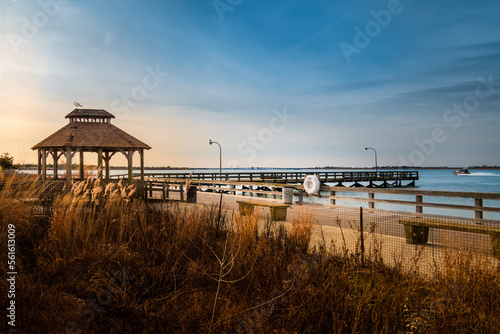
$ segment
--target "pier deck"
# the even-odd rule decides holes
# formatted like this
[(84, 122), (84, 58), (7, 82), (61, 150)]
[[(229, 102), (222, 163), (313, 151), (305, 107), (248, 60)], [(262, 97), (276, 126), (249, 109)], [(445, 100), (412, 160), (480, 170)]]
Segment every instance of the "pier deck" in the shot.
[(392, 187), (415, 186), (415, 182), (419, 179), (419, 171), (380, 171), (376, 172), (372, 171), (315, 171), (313, 172), (225, 172), (221, 173), (215, 172), (189, 173), (185, 172), (181, 173), (146, 173), (145, 177), (150, 180), (155, 179), (188, 179), (190, 176), (192, 181), (218, 181), (258, 182), (280, 184), (299, 184), (303, 183), (306, 176), (312, 174), (317, 175), (322, 184), (329, 183), (336, 186), (345, 186), (345, 183), (353, 183), (348, 186), (355, 187)]

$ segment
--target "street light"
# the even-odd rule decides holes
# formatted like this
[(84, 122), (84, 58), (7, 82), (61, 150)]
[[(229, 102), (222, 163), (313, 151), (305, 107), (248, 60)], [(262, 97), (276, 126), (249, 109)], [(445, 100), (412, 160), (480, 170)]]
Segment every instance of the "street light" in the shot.
[(219, 146), (220, 158), (220, 165), (219, 169), (220, 177), (222, 177), (221, 173), (222, 165), (222, 160), (221, 145), (217, 142), (213, 141), (210, 139), (209, 138), (209, 143), (210, 145), (215, 144), (217, 144)]
[[(210, 138), (209, 140), (209, 144), (211, 145), (214, 143), (218, 145), (219, 147), (220, 164), (219, 167), (220, 180), (222, 181), (222, 172), (221, 174), (222, 166), (222, 153), (221, 146), (218, 142), (212, 141)], [(221, 219), (221, 215), (222, 199), (223, 193), (221, 189), (220, 193), (220, 197), (218, 215), (218, 221), (219, 223)], [(220, 184), (219, 187), (221, 187)]]
[(375, 155), (375, 162), (376, 176), (378, 171), (377, 160), (377, 153), (375, 149), (370, 147), (365, 147), (365, 151), (366, 150), (370, 149), (374, 151)]

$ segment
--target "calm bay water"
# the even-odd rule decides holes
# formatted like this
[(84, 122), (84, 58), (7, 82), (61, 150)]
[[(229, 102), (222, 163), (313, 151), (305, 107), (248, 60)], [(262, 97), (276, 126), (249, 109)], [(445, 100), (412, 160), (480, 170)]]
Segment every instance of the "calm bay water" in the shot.
[[(450, 169), (424, 169), (419, 171), (419, 179), (414, 187), (403, 188), (408, 189), (439, 191), (466, 192), (500, 193), (500, 170), (496, 169), (492, 170), (488, 169), (484, 169), (470, 170), (471, 175), (454, 175)], [(474, 218), (474, 213), (469, 211), (432, 208), (424, 207), (424, 213), (443, 215), (447, 215), (470, 218)], [(474, 205), (474, 199), (458, 198), (451, 198), (424, 196), (424, 202), (428, 202), (448, 204)], [(375, 206), (380, 209), (410, 212), (415, 212), (415, 206), (403, 206), (377, 203)], [(399, 196), (388, 194), (376, 194), (376, 198), (381, 199), (394, 199), (411, 201), (415, 201), (415, 196)], [(500, 220), (500, 213), (484, 212), (484, 219)], [(500, 201), (488, 200), (483, 200), (483, 206), (500, 207)], [(339, 205), (356, 206), (360, 206), (359, 202), (351, 201), (339, 201)], [(366, 197), (366, 193), (343, 193), (343, 196), (362, 197)], [(368, 205), (363, 203), (362, 207), (368, 207)]]
[[(481, 192), (500, 193), (500, 169), (470, 169), (471, 175), (454, 175), (450, 169), (423, 169), (419, 170), (419, 179), (413, 189), (440, 191), (475, 192)], [(254, 170), (244, 169), (222, 169), (222, 172), (236, 173), (239, 172), (244, 173), (253, 172), (257, 173), (262, 172), (306, 172), (312, 174), (325, 171), (340, 171), (338, 170), (290, 169), (285, 170), (265, 169)], [(193, 172), (218, 173), (220, 169), (187, 169), (185, 170), (146, 170), (146, 173), (188, 173)], [(112, 175), (126, 174), (127, 170), (121, 170), (115, 169), (110, 171)], [(36, 173), (36, 169), (27, 171), (21, 171), (28, 173)], [(65, 171), (59, 169), (59, 174), (63, 174)], [(48, 169), (48, 174), (51, 175), (52, 170)], [(138, 169), (133, 171), (138, 174)], [(385, 171), (383, 168), (378, 171)], [(350, 172), (356, 170), (346, 170)]]
[[(500, 193), (500, 169), (470, 169), (471, 175), (454, 175), (450, 169), (423, 169), (419, 171), (419, 179), (414, 187), (403, 188), (408, 189), (439, 191)], [(454, 210), (424, 207), (424, 213), (470, 218), (474, 218), (474, 213), (462, 210)], [(474, 199), (450, 198), (425, 196), (423, 201), (428, 202), (448, 204), (474, 205)], [(223, 169), (222, 172), (239, 172), (243, 173), (250, 172), (306, 172), (310, 174), (327, 171), (327, 170), (289, 169), (290, 170), (258, 169), (251, 170), (245, 169)], [(409, 206), (385, 204), (376, 203), (375, 207), (379, 209), (409, 212), (415, 212), (415, 206)], [(382, 199), (393, 199), (411, 201), (415, 201), (415, 196), (410, 195), (377, 194), (375, 198)], [(338, 205), (357, 207), (361, 206), (367, 208), (369, 203), (347, 200), (337, 200)], [(341, 193), (337, 192), (338, 196), (355, 197), (353, 198), (367, 197), (367, 193), (345, 192)], [(218, 169), (195, 169), (191, 170), (173, 171), (173, 172), (208, 172), (219, 173)], [(500, 213), (496, 213), (484, 212), (484, 219), (500, 220)], [(329, 200), (312, 197), (309, 197), (306, 201), (322, 204), (327, 204)], [(483, 206), (500, 207), (500, 201), (486, 200), (483, 202)], [(154, 171), (162, 174), (172, 171)], [(346, 187), (351, 184), (345, 183)]]
[[(450, 169), (423, 169), (419, 170), (419, 179), (416, 183), (416, 187), (412, 187), (408, 189), (442, 191), (473, 192), (481, 192), (500, 193), (500, 169), (470, 169), (471, 175), (454, 175)], [(338, 170), (310, 170), (306, 169), (276, 170), (253, 170), (223, 169), (222, 172), (300, 172), (304, 171), (313, 174), (322, 171), (340, 171)], [(179, 172), (211, 172), (218, 173), (219, 169), (201, 170), (192, 169)], [(381, 169), (378, 171), (394, 171)], [(170, 172), (168, 171), (157, 171), (160, 172)], [(350, 172), (355, 170), (346, 170)]]
[[(416, 183), (416, 187), (409, 187), (404, 189), (428, 190), (435, 191), (470, 192), (500, 193), (500, 169), (470, 169), (471, 175), (454, 175), (450, 169), (423, 169), (419, 171), (419, 179)], [(470, 218), (474, 218), (474, 213), (469, 211), (428, 208), (424, 207), (424, 213), (456, 216)], [(303, 171), (312, 174), (322, 171), (323, 172), (328, 170), (286, 169), (288, 170), (260, 169), (249, 170), (247, 169), (223, 169), (223, 172), (237, 173), (260, 172), (296, 172)], [(474, 205), (473, 199), (449, 198), (435, 197), (425, 196), (423, 202), (430, 202), (451, 204)], [(415, 206), (405, 206), (375, 203), (375, 207), (381, 209), (411, 212), (415, 212)], [(189, 170), (147, 170), (146, 173), (160, 173), (209, 172), (218, 173), (219, 169), (191, 169)], [(381, 194), (376, 194), (376, 198), (381, 199), (395, 199), (411, 201), (415, 201), (415, 196), (403, 195)], [(361, 206), (368, 207), (368, 203), (364, 203), (346, 200), (338, 200), (336, 204), (357, 207)], [(339, 194), (340, 196), (353, 197), (367, 197), (366, 193), (345, 192)], [(494, 213), (484, 212), (484, 219), (500, 220), (500, 213)], [(483, 206), (500, 207), (500, 201), (484, 200)], [(308, 201), (325, 204), (329, 202), (325, 199), (320, 199), (312, 197)], [(126, 174), (126, 170), (111, 170), (111, 175)], [(346, 182), (345, 186), (350, 186)]]
[(500, 193), (500, 170), (482, 170), (480, 169), (476, 170), (470, 169), (471, 175), (454, 175), (451, 170), (420, 170), (419, 175), (420, 179), (417, 183), (417, 189), (426, 190), (446, 191), (469, 192), (479, 192)]
[[(416, 183), (416, 187), (411, 189), (442, 191), (473, 192), (483, 192), (500, 193), (500, 169), (486, 170), (478, 169), (476, 170), (470, 169), (471, 175), (454, 175), (450, 169), (423, 169), (418, 171), (420, 179)], [(311, 174), (326, 171), (340, 171), (338, 170), (321, 170), (299, 169), (280, 170), (270, 169), (256, 169), (252, 170), (244, 169), (222, 169), (222, 172), (235, 173), (239, 172), (243, 173), (250, 172), (273, 172), (277, 173), (282, 172), (307, 172)], [(184, 170), (154, 170), (147, 170), (146, 173), (172, 173), (195, 172), (218, 173), (220, 169), (188, 169)], [(115, 175), (127, 173), (123, 170), (112, 170), (111, 173)], [(383, 168), (378, 171), (385, 171)]]
[[(500, 170), (472, 169), (470, 175), (455, 175), (449, 170), (422, 170), (419, 172), (420, 180), (417, 184), (416, 189), (441, 191), (470, 192), (500, 193)], [(424, 208), (424, 212), (435, 214), (454, 215), (470, 218), (474, 218), (474, 213), (466, 211), (456, 210), (449, 210), (430, 208)], [(428, 198), (427, 201), (453, 204), (474, 205), (473, 199)], [(484, 212), (484, 219), (500, 220), (500, 213)], [(483, 200), (483, 206), (500, 207), (500, 201), (488, 200)]]
[[(402, 188), (407, 189), (439, 191), (466, 192), (500, 193), (500, 169), (470, 169), (471, 175), (454, 175), (450, 169), (423, 169), (419, 171), (419, 179), (416, 183), (415, 187)], [(474, 213), (469, 211), (432, 208), (424, 207), (424, 213), (442, 215), (448, 215), (469, 218), (474, 218)], [(437, 203), (467, 205), (471, 206), (475, 204), (473, 199), (436, 197), (425, 196), (423, 201)], [(385, 204), (376, 203), (375, 207), (379, 209), (409, 212), (415, 212), (415, 206), (409, 206)], [(376, 198), (381, 199), (393, 199), (411, 201), (415, 201), (415, 196), (411, 195), (376, 194)], [(351, 201), (347, 200), (337, 200), (337, 204), (341, 205), (357, 207), (361, 206), (367, 208), (369, 204), (356, 201)], [(367, 198), (367, 193), (344, 192), (337, 195), (357, 198), (362, 197)], [(500, 220), (500, 213), (484, 212), (484, 219)], [(500, 201), (484, 200), (483, 206), (500, 207)], [(327, 204), (328, 200), (311, 197), (307, 200), (313, 202), (320, 204)], [(305, 170), (287, 170), (282, 172), (294, 172), (303, 171), (312, 174), (316, 173), (320, 170)], [(255, 172), (281, 172), (280, 170), (252, 170)], [(218, 169), (211, 170), (193, 170), (196, 172), (212, 172), (217, 173)], [(223, 172), (238, 172), (238, 170), (223, 170)], [(239, 170), (242, 172), (249, 172), (249, 170)], [(345, 183), (346, 187), (351, 184)]]

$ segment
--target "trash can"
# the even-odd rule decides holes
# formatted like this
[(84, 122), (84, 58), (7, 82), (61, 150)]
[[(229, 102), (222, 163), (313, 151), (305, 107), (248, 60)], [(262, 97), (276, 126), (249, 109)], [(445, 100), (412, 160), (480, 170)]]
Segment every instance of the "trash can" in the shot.
[(190, 186), (188, 190), (187, 189), (186, 201), (189, 203), (196, 203), (197, 201), (197, 187), (195, 186)]
[(411, 244), (422, 245), (427, 243), (428, 241), (429, 227), (413, 226), (409, 225), (405, 225), (405, 230), (406, 242), (407, 244)]
[(293, 204), (293, 189), (295, 188), (287, 187), (283, 187), (282, 192), (283, 196), (283, 200), (284, 204)]

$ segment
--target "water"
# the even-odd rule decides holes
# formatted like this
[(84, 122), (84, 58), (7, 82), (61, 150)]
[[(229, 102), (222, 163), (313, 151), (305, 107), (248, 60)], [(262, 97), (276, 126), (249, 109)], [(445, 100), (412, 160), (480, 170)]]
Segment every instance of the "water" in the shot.
[[(402, 188), (407, 189), (438, 191), (465, 192), (496, 193), (500, 193), (500, 169), (485, 170), (481, 169), (476, 170), (470, 169), (471, 175), (454, 175), (450, 169), (423, 169), (419, 171), (419, 179), (414, 187)], [(448, 215), (469, 218), (474, 218), (474, 212), (470, 211), (423, 207), (423, 212), (429, 214)], [(474, 205), (474, 200), (465, 198), (450, 198), (442, 197), (424, 196), (424, 202), (465, 205), (471, 206)], [(244, 169), (223, 169), (222, 172), (305, 172), (312, 174), (316, 173), (320, 170), (295, 169), (282, 170), (266, 169), (256, 169), (252, 170)], [(376, 203), (375, 207), (379, 209), (409, 212), (415, 212), (415, 206), (405, 205), (397, 205), (381, 203)], [(415, 195), (376, 194), (374, 198), (381, 199), (390, 199), (410, 201), (415, 201)], [(341, 205), (357, 207), (368, 207), (368, 203), (355, 201), (351, 201), (347, 200), (337, 200), (337, 204)], [(341, 193), (339, 191), (336, 195), (350, 197), (367, 198), (367, 193), (345, 192)], [(321, 204), (328, 204), (329, 200), (322, 198), (309, 197), (305, 201)], [(484, 219), (500, 220), (500, 213), (484, 212)], [(492, 200), (483, 200), (483, 206), (500, 207), (500, 201)], [(218, 169), (201, 170), (193, 169), (194, 170), (172, 171), (169, 172), (209, 172), (218, 173)], [(154, 171), (160, 173), (170, 171)], [(322, 195), (328, 196), (328, 193), (322, 193)], [(352, 184), (345, 183), (346, 187)], [(383, 168), (379, 171), (385, 171)], [(323, 172), (329, 170), (321, 170)], [(298, 200), (296, 196), (294, 200)]]
[(469, 175), (454, 175), (451, 170), (443, 169), (434, 169), (430, 170), (419, 170), (419, 179), (416, 189), (425, 190), (445, 191), (468, 192), (479, 192), (500, 193), (500, 170), (470, 170), (471, 174)]
[[(437, 191), (468, 192), (493, 193), (500, 193), (500, 170), (496, 169), (492, 170), (469, 170), (471, 175), (454, 175), (450, 169), (424, 169), (419, 171), (419, 179), (416, 183), (416, 187), (409, 187), (405, 189)], [(424, 202), (465, 205), (474, 206), (474, 200), (466, 198), (450, 198), (442, 197), (424, 196)], [(456, 210), (424, 207), (423, 212), (430, 214), (447, 215), (470, 218), (474, 218), (474, 212), (461, 210)], [(411, 212), (415, 212), (415, 206), (406, 206), (376, 203), (375, 207), (380, 209)], [(375, 198), (380, 199), (393, 199), (409, 201), (415, 201), (415, 196), (409, 195), (375, 194)], [(368, 207), (368, 203), (363, 203), (346, 200), (344, 201), (337, 201), (339, 205)], [(500, 220), (500, 213), (484, 212), (484, 219)], [(496, 200), (483, 200), (483, 206), (500, 207), (500, 201)], [(358, 198), (361, 197), (367, 198), (367, 193), (351, 193), (345, 192), (340, 195)]]
[[(495, 193), (500, 193), (500, 169), (469, 169), (471, 175), (454, 175), (450, 169), (423, 169), (419, 171), (419, 179), (416, 183), (416, 187), (409, 187), (405, 189), (439, 191), (468, 192)], [(470, 218), (474, 218), (474, 213), (462, 210), (453, 210), (424, 207), (424, 213), (448, 215)], [(424, 202), (467, 205), (474, 205), (474, 199), (448, 198), (425, 196)], [(294, 172), (305, 171), (312, 174), (320, 170), (290, 169), (283, 170), (267, 169), (223, 169), (222, 172), (240, 172), (244, 173), (251, 172)], [(146, 173), (175, 173), (208, 172), (218, 173), (219, 169), (191, 169), (189, 170), (147, 170)], [(415, 207), (380, 203), (376, 203), (375, 207), (380, 209), (411, 212), (415, 212)], [(376, 194), (376, 199), (393, 199), (411, 201), (415, 201), (415, 196), (409, 195)], [(337, 200), (337, 204), (357, 207), (361, 206), (368, 207), (368, 203), (353, 201), (345, 200)], [(367, 193), (344, 192), (338, 194), (339, 196), (354, 197), (367, 197)], [(500, 220), (500, 213), (496, 213), (484, 212), (484, 219)], [(500, 201), (484, 200), (483, 206), (500, 207)], [(329, 200), (309, 197), (309, 201), (323, 204), (327, 204)], [(119, 170), (115, 169), (110, 171), (112, 175), (126, 174), (126, 170)], [(49, 169), (48, 174), (52, 173)], [(135, 174), (139, 171), (134, 170)], [(347, 182), (345, 185), (350, 186)]]

